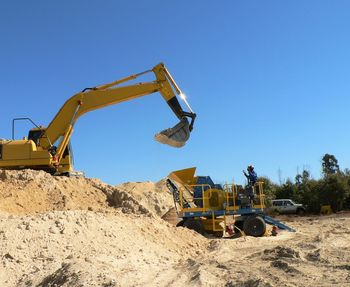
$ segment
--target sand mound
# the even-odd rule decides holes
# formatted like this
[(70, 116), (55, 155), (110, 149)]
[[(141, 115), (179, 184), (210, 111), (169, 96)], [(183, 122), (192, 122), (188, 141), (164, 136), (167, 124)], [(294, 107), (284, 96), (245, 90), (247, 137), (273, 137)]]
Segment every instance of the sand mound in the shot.
[(165, 179), (156, 183), (150, 182), (143, 182), (139, 183), (131, 182), (122, 184), (117, 186), (117, 189), (133, 196), (136, 200), (138, 202), (144, 206), (149, 210), (162, 217), (168, 210), (174, 206), (173, 198), (166, 185)]
[[(2, 243), (0, 247), (0, 254), (4, 254), (0, 261), (7, 272), (1, 272), (4, 277), (1, 286), (47, 286), (48, 282), (53, 284), (58, 281), (63, 284), (57, 286), (101, 286), (111, 281), (118, 283), (124, 286), (128, 281), (129, 272), (139, 272), (138, 282), (154, 276), (162, 269), (167, 268), (183, 257), (195, 257), (206, 244), (205, 239), (199, 235), (183, 230), (179, 230), (159, 218), (154, 218), (131, 214), (123, 214), (122, 212), (96, 213), (89, 211), (54, 211), (34, 216), (17, 216), (9, 215), (0, 217), (0, 230), (2, 230)], [(142, 274), (148, 274), (147, 278), (143, 278)], [(182, 254), (185, 249), (187, 254)], [(90, 274), (93, 269), (94, 273)]]
[(167, 212), (173, 205), (172, 197), (165, 185), (164, 181), (155, 184), (151, 182), (139, 183), (126, 183), (115, 187), (104, 183), (97, 179), (91, 179), (80, 177), (55, 177), (43, 171), (26, 170), (14, 171), (2, 170), (0, 174), (0, 211), (7, 212), (13, 214), (27, 214), (40, 213), (55, 210), (79, 210), (102, 211), (111, 207), (117, 208), (121, 208), (124, 213), (137, 213), (146, 214), (151, 213), (161, 216)]
[(0, 174), (1, 181), (0, 182), (0, 211), (7, 212), (13, 214), (27, 214), (40, 213), (55, 210), (95, 209), (108, 208), (108, 203), (106, 200), (106, 195), (100, 190), (93, 185), (93, 180), (81, 178), (54, 177), (47, 173), (42, 171), (24, 170), (19, 171), (2, 171)]
[(350, 217), (347, 213), (321, 217), (283, 217), (283, 221), (297, 229), (296, 233), (281, 232), (275, 237), (224, 239), (207, 238), (181, 227), (177, 228), (163, 219), (174, 220), (173, 200), (162, 179), (159, 183), (145, 182), (130, 182), (115, 186), (108, 185), (97, 179), (54, 177), (42, 171), (23, 170), (19, 171), (0, 171), (0, 286), (206, 286), (319, 286), (350, 286)]

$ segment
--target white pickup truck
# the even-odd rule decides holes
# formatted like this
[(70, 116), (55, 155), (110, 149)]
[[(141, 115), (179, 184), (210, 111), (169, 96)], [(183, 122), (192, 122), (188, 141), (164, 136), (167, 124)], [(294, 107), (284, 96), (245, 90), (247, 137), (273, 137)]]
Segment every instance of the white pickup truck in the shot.
[(305, 213), (306, 209), (302, 204), (298, 204), (294, 202), (290, 199), (275, 199), (277, 200), (272, 200), (272, 210), (275, 212), (282, 214), (295, 214), (302, 215)]

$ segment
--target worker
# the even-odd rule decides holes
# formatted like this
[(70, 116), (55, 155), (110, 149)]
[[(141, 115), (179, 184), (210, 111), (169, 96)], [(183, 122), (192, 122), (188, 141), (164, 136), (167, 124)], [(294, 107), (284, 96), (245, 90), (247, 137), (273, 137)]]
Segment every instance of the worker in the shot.
[(278, 232), (278, 230), (277, 226), (274, 225), (272, 228), (271, 232), (271, 236), (277, 236)]
[(248, 181), (248, 185), (254, 186), (257, 181), (257, 175), (255, 171), (254, 170), (254, 166), (250, 165), (247, 167), (248, 175), (243, 169), (243, 172), (246, 177)]
[(257, 181), (257, 175), (255, 171), (254, 170), (254, 166), (250, 165), (247, 167), (248, 175), (243, 169), (243, 172), (247, 179), (248, 180), (247, 193), (251, 203), (253, 206), (254, 200), (254, 186)]

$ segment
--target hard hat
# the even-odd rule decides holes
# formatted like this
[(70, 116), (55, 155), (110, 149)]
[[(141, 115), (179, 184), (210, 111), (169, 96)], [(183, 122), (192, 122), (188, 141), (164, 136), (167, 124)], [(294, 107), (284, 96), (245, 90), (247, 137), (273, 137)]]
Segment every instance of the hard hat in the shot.
[(253, 170), (254, 168), (254, 166), (253, 165), (249, 165), (248, 168), (249, 170)]

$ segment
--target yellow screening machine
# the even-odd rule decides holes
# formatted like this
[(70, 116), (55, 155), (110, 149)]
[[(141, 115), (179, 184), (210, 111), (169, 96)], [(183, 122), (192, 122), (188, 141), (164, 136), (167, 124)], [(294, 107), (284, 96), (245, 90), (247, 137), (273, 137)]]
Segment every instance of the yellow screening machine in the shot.
[(274, 225), (282, 229), (290, 231), (294, 231), (293, 229), (270, 217), (264, 213), (265, 205), (265, 198), (263, 190), (263, 183), (258, 181), (253, 187), (253, 191), (255, 195), (253, 200), (249, 197), (245, 189), (239, 185), (231, 184), (215, 184), (209, 176), (195, 176), (196, 167), (171, 172), (167, 178), (167, 186), (173, 195), (176, 209), (178, 216), (181, 220), (177, 226), (182, 226), (196, 231), (201, 234), (209, 233), (222, 236), (227, 227), (232, 223), (236, 232), (242, 233), (243, 232), (247, 235), (258, 237), (263, 236), (266, 231), (266, 223)]

